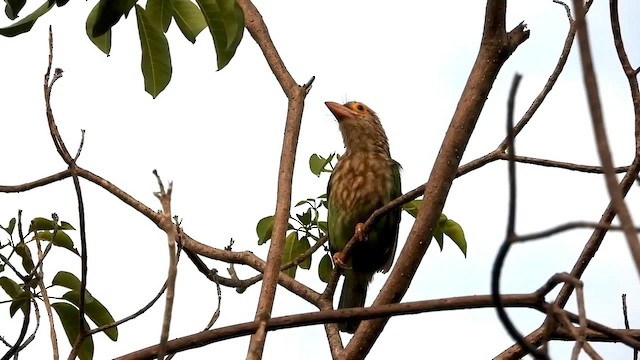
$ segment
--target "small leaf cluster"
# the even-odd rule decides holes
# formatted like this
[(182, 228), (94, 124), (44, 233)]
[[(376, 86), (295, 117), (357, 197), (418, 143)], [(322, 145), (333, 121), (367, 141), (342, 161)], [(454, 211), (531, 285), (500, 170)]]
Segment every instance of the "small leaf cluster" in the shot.
[[(309, 198), (298, 201), (294, 207), (299, 211), (290, 216), (287, 229), (287, 234), (282, 259), (282, 265), (291, 262), (296, 264), (283, 271), (290, 276), (294, 278), (298, 267), (307, 270), (311, 267), (313, 254), (302, 257), (311, 247), (311, 241), (317, 242), (327, 235), (327, 224), (326, 220), (327, 198), (326, 193), (313, 198)], [(331, 173), (338, 156), (334, 153), (325, 158), (316, 154), (312, 155), (309, 161), (309, 166), (312, 173), (318, 176), (323, 173)], [(258, 244), (262, 245), (271, 239), (274, 218), (271, 214), (261, 219), (256, 226), (256, 231), (258, 238)], [(331, 267), (331, 261), (329, 255), (325, 254), (319, 264), (319, 272), (321, 280), (325, 277), (327, 261)], [(330, 266), (328, 274), (332, 271)], [(329, 250), (325, 246), (325, 252)]]
[[(16, 218), (12, 218), (7, 226), (0, 227), (9, 237), (3, 241), (0, 237), (0, 274), (0, 287), (8, 297), (7, 301), (0, 295), (0, 304), (9, 304), (9, 314), (12, 318), (19, 309), (26, 316), (30, 316), (30, 301), (43, 300), (39, 285), (43, 280), (39, 271), (38, 261), (43, 261), (32, 255), (36, 240), (49, 244), (44, 251), (44, 256), (48, 255), (49, 251), (58, 248), (67, 250), (79, 256), (78, 251), (75, 247), (73, 241), (67, 232), (75, 230), (72, 225), (64, 221), (57, 222), (57, 217), (54, 213), (53, 219), (37, 217), (32, 220), (26, 234), (18, 228), (18, 239), (15, 241)], [(49, 297), (57, 299), (50, 304), (60, 319), (64, 330), (71, 345), (75, 343), (81, 329), (79, 319), (81, 281), (73, 274), (66, 271), (58, 271), (52, 281), (51, 285), (47, 286)], [(85, 316), (98, 326), (112, 324), (114, 320), (107, 308), (85, 289)], [(83, 342), (79, 349), (78, 355), (81, 360), (93, 359), (94, 347), (92, 336), (88, 336)], [(118, 327), (112, 327), (103, 331), (112, 341), (116, 341), (118, 337)], [(49, 289), (55, 289), (64, 291), (61, 297), (52, 297)], [(86, 331), (89, 326), (85, 317), (82, 321), (82, 325)]]
[[(445, 235), (451, 239), (458, 247), (466, 258), (467, 250), (467, 244), (463, 229), (458, 223), (450, 219), (445, 215), (441, 214), (434, 230), (433, 238), (435, 239), (439, 246), (441, 251), (443, 250), (444, 241), (443, 240), (443, 235)], [(403, 209), (412, 216), (416, 218), (423, 201), (423, 199), (417, 199), (403, 205)]]
[[(244, 14), (235, 0), (165, 0), (147, 0), (145, 7), (138, 5), (136, 0), (100, 0), (89, 13), (86, 22), (86, 34), (97, 48), (107, 55), (111, 52), (112, 27), (118, 23), (122, 17), (127, 18), (131, 10), (135, 8), (136, 18), (142, 53), (142, 71), (146, 91), (154, 97), (164, 90), (170, 81), (172, 73), (171, 58), (166, 34), (173, 19), (182, 34), (190, 43), (195, 43), (197, 36), (207, 27), (212, 36), (217, 57), (217, 66), (219, 70), (225, 67), (233, 57), (242, 39), (244, 30)], [(8, 26), (0, 28), (0, 35), (11, 37), (30, 31), (36, 21), (55, 6), (61, 7), (67, 4), (68, 0), (46, 0), (43, 4), (30, 14)], [(27, 0), (5, 0), (5, 13), (10, 20), (15, 20), (25, 5)]]

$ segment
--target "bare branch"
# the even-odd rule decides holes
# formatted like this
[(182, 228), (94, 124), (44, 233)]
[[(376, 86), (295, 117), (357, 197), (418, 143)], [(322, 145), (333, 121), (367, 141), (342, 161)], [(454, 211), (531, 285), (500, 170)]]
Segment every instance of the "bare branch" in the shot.
[(255, 321), (260, 324), (258, 330), (251, 338), (247, 359), (257, 360), (261, 359), (266, 336), (266, 325), (270, 317), (277, 287), (275, 286), (279, 275), (282, 256), (291, 204), (291, 189), (297, 144), (305, 98), (313, 82), (313, 78), (303, 86), (299, 86), (287, 70), (274, 45), (260, 13), (250, 0), (237, 0), (238, 5), (242, 8), (245, 18), (245, 26), (261, 49), (273, 73), (280, 84), (288, 99), (288, 107), (279, 170), (277, 198), (272, 235), (262, 286), (255, 317)]
[(169, 336), (175, 292), (175, 287), (177, 272), (177, 257), (176, 240), (180, 235), (179, 225), (172, 223), (171, 200), (173, 185), (170, 181), (166, 191), (161, 179), (156, 170), (152, 171), (156, 177), (160, 191), (154, 193), (162, 205), (162, 217), (161, 226), (167, 235), (169, 255), (169, 259), (167, 281), (167, 289), (165, 307), (163, 317), (163, 321), (160, 339), (160, 343), (158, 353), (158, 359), (164, 359), (166, 352), (166, 344)]

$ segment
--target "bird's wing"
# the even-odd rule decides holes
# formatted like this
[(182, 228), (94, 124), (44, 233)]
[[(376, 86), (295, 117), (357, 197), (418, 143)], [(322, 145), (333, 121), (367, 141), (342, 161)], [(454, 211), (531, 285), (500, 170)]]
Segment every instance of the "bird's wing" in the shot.
[[(393, 241), (390, 250), (391, 252), (388, 259), (382, 269), (382, 273), (387, 273), (390, 269), (393, 263), (398, 241), (399, 226), (401, 217), (402, 207), (398, 207), (392, 211), (387, 216), (387, 227), (388, 231), (385, 235), (390, 237)], [(401, 166), (398, 162), (392, 159), (393, 184), (391, 194), (391, 201), (402, 195), (400, 174)]]

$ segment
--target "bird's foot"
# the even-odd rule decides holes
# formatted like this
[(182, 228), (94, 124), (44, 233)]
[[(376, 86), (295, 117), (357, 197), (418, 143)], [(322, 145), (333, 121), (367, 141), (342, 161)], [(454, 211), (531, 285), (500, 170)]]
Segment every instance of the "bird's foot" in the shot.
[(367, 241), (367, 236), (364, 230), (365, 225), (362, 223), (357, 223), (355, 227), (355, 233), (357, 242), (358, 241)]
[(343, 259), (343, 256), (341, 252), (337, 252), (333, 254), (333, 258), (334, 264), (338, 267), (342, 269), (346, 269), (348, 267)]

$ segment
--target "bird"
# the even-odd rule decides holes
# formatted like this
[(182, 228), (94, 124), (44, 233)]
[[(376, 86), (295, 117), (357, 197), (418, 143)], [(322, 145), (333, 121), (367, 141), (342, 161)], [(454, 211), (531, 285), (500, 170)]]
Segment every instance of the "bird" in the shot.
[[(337, 309), (364, 307), (368, 286), (376, 272), (388, 272), (393, 262), (397, 243), (401, 211), (399, 207), (385, 214), (372, 225), (368, 234), (362, 234), (363, 225), (373, 212), (401, 195), (400, 164), (392, 159), (386, 134), (376, 113), (362, 102), (350, 101), (342, 105), (334, 102), (324, 102), (337, 120), (346, 151), (339, 159), (329, 179), (327, 190), (328, 225), (329, 247), (335, 264), (343, 269), (344, 281)], [(358, 320), (348, 320), (338, 323), (338, 330), (353, 334), (361, 322)], [(349, 241), (358, 232), (357, 240), (346, 260), (340, 253)]]

